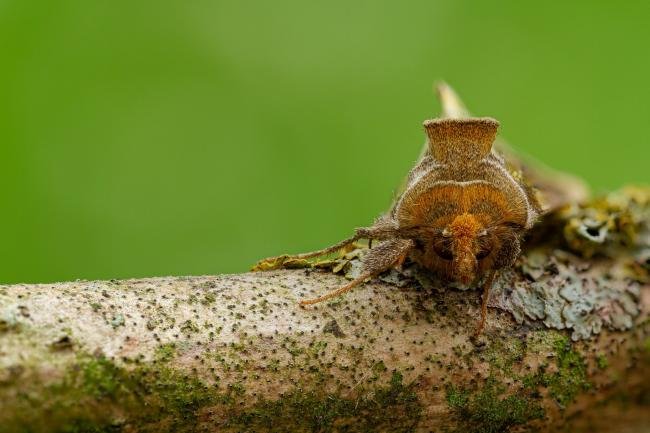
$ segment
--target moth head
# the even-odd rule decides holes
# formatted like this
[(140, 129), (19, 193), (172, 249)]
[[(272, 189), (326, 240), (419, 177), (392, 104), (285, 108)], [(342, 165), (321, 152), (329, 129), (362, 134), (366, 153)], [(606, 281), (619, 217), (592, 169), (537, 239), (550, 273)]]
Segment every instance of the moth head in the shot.
[(487, 271), (502, 268), (511, 265), (520, 253), (519, 234), (523, 228), (509, 223), (494, 225), (476, 215), (465, 213), (454, 217), (431, 240), (431, 246), (435, 256), (433, 266), (439, 270), (443, 270), (448, 277), (466, 285), (471, 283)]

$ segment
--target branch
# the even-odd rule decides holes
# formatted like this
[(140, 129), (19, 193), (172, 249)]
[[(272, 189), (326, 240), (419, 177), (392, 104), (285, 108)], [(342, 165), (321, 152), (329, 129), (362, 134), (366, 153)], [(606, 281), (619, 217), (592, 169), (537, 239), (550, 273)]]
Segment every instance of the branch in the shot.
[[(139, 431), (278, 432), (439, 431), (496, 432), (535, 429), (545, 430), (598, 431), (615, 425), (618, 431), (650, 425), (647, 404), (650, 387), (650, 319), (650, 287), (640, 253), (646, 246), (646, 231), (635, 232), (636, 242), (612, 249), (622, 226), (610, 226), (606, 242), (571, 246), (572, 235), (581, 231), (597, 238), (596, 228), (587, 233), (583, 226), (563, 231), (594, 206), (566, 211), (549, 224), (562, 224), (563, 247), (547, 236), (536, 246), (531, 245), (517, 267), (501, 276), (493, 292), (485, 335), (476, 343), (470, 339), (481, 310), (479, 291), (442, 290), (443, 285), (410, 266), (383, 276), (338, 299), (304, 309), (297, 306), (299, 299), (316, 296), (346, 283), (345, 277), (313, 266), (236, 275), (0, 286), (0, 430), (4, 432)], [(361, 249), (319, 267), (354, 272)], [(635, 201), (635, 215), (648, 209)], [(647, 219), (633, 224), (640, 231)]]

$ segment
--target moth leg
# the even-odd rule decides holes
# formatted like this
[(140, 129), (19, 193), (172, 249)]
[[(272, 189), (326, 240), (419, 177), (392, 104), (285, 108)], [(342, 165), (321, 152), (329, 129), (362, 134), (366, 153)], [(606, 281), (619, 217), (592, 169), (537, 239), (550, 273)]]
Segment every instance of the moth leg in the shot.
[[(399, 268), (401, 268), (404, 262), (408, 256), (408, 250), (403, 254), (399, 256), (393, 266)], [(412, 245), (411, 247), (415, 244), (411, 241)]]
[(393, 239), (380, 244), (368, 252), (363, 260), (362, 274), (349, 283), (337, 289), (319, 297), (300, 301), (301, 306), (319, 303), (343, 294), (362, 283), (366, 280), (376, 276), (392, 267), (402, 263), (414, 245), (413, 241), (409, 239)]
[(388, 240), (396, 238), (397, 224), (387, 216), (382, 216), (375, 221), (373, 225), (369, 227), (357, 228), (355, 234), (361, 238), (368, 239), (370, 242), (370, 246), (372, 240)]
[(305, 259), (322, 256), (335, 252), (351, 244), (357, 240), (363, 238), (358, 233), (354, 236), (346, 239), (326, 248), (306, 253), (291, 255), (285, 255), (270, 257), (261, 260), (251, 269), (254, 271), (277, 269), (281, 268), (284, 263), (289, 260), (296, 260)]
[(341, 295), (345, 293), (358, 285), (362, 283), (367, 279), (375, 276), (375, 274), (369, 273), (364, 273), (349, 283), (341, 287), (322, 296), (316, 298), (303, 300), (298, 303), (302, 306), (309, 305), (319, 303), (327, 300)]
[(492, 270), (488, 275), (486, 279), (483, 287), (483, 291), (481, 307), (481, 317), (479, 323), (475, 332), (473, 336), (477, 337), (481, 334), (484, 328), (487, 316), (487, 307), (489, 295), (489, 292), (493, 284), (496, 275), (496, 271)]
[(367, 239), (372, 242), (372, 239), (381, 240), (394, 238), (395, 228), (395, 223), (384, 216), (375, 222), (371, 227), (365, 227), (356, 229), (355, 235), (326, 248), (310, 252), (292, 255), (283, 255), (266, 258), (258, 262), (252, 269), (254, 271), (262, 271), (282, 268), (287, 261), (294, 260), (300, 260), (323, 256), (340, 250), (345, 247), (360, 239)]

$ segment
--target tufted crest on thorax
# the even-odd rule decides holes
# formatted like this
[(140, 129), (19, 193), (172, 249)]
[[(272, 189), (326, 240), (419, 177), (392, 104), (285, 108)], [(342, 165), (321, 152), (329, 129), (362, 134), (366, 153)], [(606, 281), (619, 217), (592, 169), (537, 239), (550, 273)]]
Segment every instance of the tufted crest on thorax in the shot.
[(443, 227), (449, 224), (455, 216), (467, 213), (474, 215), (482, 225), (487, 226), (497, 223), (510, 222), (525, 227), (532, 225), (537, 213), (531, 204), (532, 200), (526, 187), (507, 170), (503, 160), (492, 148), (500, 124), (492, 118), (444, 118), (424, 121), (424, 127), (427, 135), (428, 151), (420, 163), (411, 173), (407, 187), (391, 212), (400, 227), (425, 225)]
[(490, 153), (499, 126), (499, 122), (491, 118), (477, 118), (455, 119), (449, 118), (445, 119), (435, 119), (424, 121), (424, 127), (427, 135), (430, 151), (434, 159), (443, 164), (465, 164), (483, 159)]

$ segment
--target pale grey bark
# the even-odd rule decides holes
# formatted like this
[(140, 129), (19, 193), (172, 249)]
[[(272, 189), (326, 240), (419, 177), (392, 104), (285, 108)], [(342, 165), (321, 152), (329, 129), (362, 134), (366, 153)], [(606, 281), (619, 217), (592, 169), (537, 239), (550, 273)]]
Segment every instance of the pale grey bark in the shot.
[[(319, 295), (344, 283), (345, 279), (325, 271), (297, 269), (208, 277), (176, 277), (118, 281), (83, 281), (55, 284), (0, 286), (0, 431), (456, 431), (523, 431), (528, 429), (583, 431), (648, 431), (649, 361), (648, 317), (650, 286), (637, 284), (634, 303), (638, 310), (627, 331), (604, 330), (586, 340), (571, 342), (571, 331), (551, 330), (541, 321), (525, 320), (519, 325), (509, 312), (491, 308), (485, 334), (478, 342), (470, 340), (480, 309), (479, 291), (448, 290), (433, 293), (410, 283), (402, 287), (374, 280), (341, 298), (309, 308), (299, 308), (298, 299)], [(515, 271), (523, 277), (514, 284), (521, 289), (535, 284), (519, 270)], [(590, 272), (604, 272), (616, 262), (604, 261)], [(618, 277), (611, 277), (613, 290), (620, 290)], [(604, 403), (609, 412), (607, 419), (599, 417)], [(494, 300), (505, 295), (497, 289)]]

